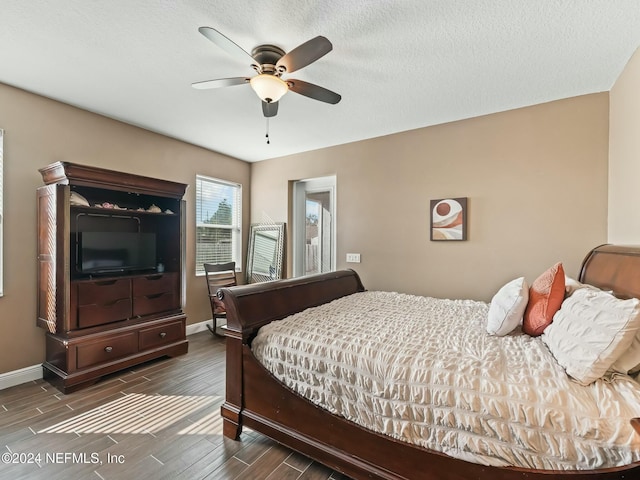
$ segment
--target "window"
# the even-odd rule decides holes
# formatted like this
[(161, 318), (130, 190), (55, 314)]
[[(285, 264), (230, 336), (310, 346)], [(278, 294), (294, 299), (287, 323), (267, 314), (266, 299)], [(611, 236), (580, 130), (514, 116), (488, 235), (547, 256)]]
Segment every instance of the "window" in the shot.
[(224, 263), (232, 261), (236, 261), (236, 270), (240, 271), (241, 261), (241, 208), (242, 186), (237, 184), (203, 176), (196, 175), (196, 275), (204, 274), (203, 263)]

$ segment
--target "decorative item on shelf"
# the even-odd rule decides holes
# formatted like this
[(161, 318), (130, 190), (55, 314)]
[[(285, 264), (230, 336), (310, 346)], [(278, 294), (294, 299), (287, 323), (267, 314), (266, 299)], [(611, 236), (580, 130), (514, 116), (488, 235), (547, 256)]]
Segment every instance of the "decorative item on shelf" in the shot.
[(99, 204), (94, 204), (94, 208), (95, 207), (99, 208), (112, 209), (118, 206), (108, 202), (104, 202)]
[(432, 241), (452, 240), (467, 240), (466, 224), (467, 210), (467, 197), (453, 198), (433, 200), (430, 201), (431, 219), (431, 227), (430, 229)]
[(165, 266), (162, 262), (158, 263), (156, 269), (158, 273), (163, 273), (165, 270)]
[(157, 213), (161, 213), (162, 210), (157, 206), (154, 204), (152, 204), (147, 210), (148, 212)]
[(74, 191), (70, 193), (70, 205), (75, 206), (84, 206), (89, 207), (90, 205), (88, 201), (85, 197)]
[(174, 214), (174, 212), (172, 210), (168, 209), (166, 209), (164, 213), (169, 214)]

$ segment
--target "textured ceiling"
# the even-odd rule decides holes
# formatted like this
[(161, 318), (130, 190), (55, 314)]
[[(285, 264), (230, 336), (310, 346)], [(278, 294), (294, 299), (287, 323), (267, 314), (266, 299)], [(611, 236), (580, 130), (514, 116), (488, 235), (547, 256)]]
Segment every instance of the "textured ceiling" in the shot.
[[(256, 161), (559, 99), (609, 90), (640, 42), (640, 0), (351, 0), (295, 1), (209, 0), (0, 0), (0, 82), (2, 82), (247, 161)], [(290, 76), (320, 85), (343, 95), (340, 104), (330, 105), (290, 92), (281, 99), (278, 115), (270, 121), (271, 144), (267, 146), (260, 102), (248, 85), (209, 90), (193, 90), (191, 83), (220, 77), (251, 76), (252, 70), (214, 45), (197, 31), (200, 26), (214, 27), (249, 52), (258, 44), (271, 43), (287, 51), (320, 34), (333, 42), (333, 52)]]

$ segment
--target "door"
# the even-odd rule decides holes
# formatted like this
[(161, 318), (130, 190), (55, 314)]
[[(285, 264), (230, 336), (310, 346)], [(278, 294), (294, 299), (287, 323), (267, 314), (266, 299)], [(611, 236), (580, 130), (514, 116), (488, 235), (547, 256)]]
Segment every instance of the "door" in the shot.
[(335, 247), (336, 241), (335, 218), (335, 200), (336, 180), (335, 176), (329, 176), (299, 181), (294, 183), (294, 201), (293, 224), (294, 244), (293, 248), (294, 276), (299, 276), (327, 272), (335, 270)]

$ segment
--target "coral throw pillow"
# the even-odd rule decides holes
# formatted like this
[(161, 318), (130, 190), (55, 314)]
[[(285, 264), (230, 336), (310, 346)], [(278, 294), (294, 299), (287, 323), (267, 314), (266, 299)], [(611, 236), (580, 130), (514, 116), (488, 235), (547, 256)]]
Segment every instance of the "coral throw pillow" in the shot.
[(554, 314), (558, 311), (564, 299), (565, 289), (565, 274), (561, 263), (557, 263), (538, 277), (532, 284), (529, 291), (529, 301), (524, 315), (523, 324), (523, 331), (532, 336), (538, 336), (542, 334), (546, 327), (552, 323)]

